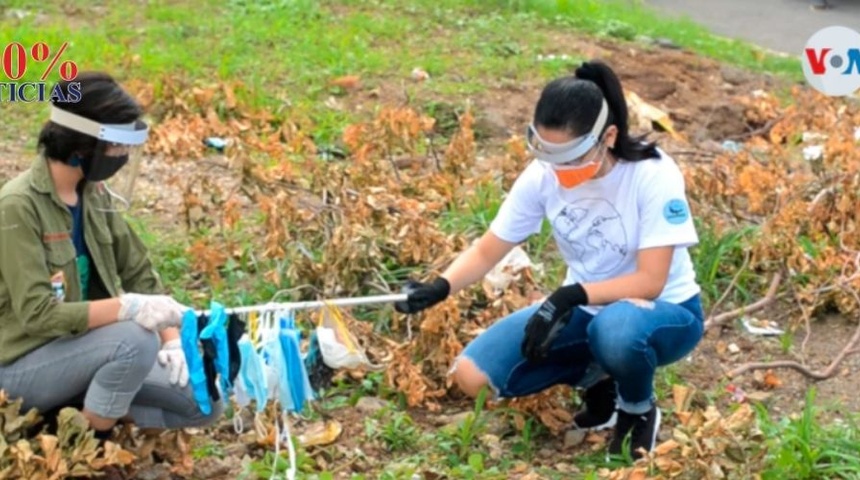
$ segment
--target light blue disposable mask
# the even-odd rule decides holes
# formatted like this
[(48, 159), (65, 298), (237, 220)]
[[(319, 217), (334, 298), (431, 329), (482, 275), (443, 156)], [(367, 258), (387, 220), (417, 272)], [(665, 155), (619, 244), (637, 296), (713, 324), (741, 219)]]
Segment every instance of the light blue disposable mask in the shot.
[(255, 400), (257, 413), (265, 410), (266, 405), (268, 398), (268, 385), (262, 361), (259, 355), (246, 335), (238, 341), (238, 345), (241, 357), (241, 361), (239, 373), (242, 385), (247, 395)]
[(300, 350), (300, 333), (295, 327), (295, 319), (292, 311), (282, 319), (279, 337), (287, 368), (286, 377), (294, 407), (292, 411), (302, 414), (305, 402), (313, 400), (314, 396), (313, 392)]
[(287, 376), (287, 364), (279, 339), (276, 337), (269, 340), (264, 347), (269, 357), (269, 366), (274, 375), (276, 387), (269, 384), (269, 389), (277, 388), (277, 398), (280, 403), (283, 410), (293, 411), (294, 403), (290, 391), (289, 380)]

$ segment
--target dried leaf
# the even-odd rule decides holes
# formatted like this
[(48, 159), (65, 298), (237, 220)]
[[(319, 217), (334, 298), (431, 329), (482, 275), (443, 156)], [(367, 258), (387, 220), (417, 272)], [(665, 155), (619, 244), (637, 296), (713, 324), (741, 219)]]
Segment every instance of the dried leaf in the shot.
[(673, 386), (673, 398), (676, 412), (688, 412), (695, 390), (696, 389), (686, 386), (677, 384)]
[(339, 77), (330, 81), (330, 85), (340, 87), (349, 90), (351, 90), (359, 88), (361, 84), (360, 81), (360, 76), (356, 75), (349, 75), (345, 76)]
[(666, 455), (680, 446), (680, 444), (674, 440), (671, 439), (666, 441), (655, 447), (654, 451), (654, 455), (659, 456)]
[(304, 447), (327, 445), (334, 443), (343, 431), (342, 425), (336, 420), (323, 421), (325, 422), (316, 422), (308, 427), (305, 432), (298, 436), (299, 441)]
[(782, 382), (772, 370), (767, 370), (763, 379), (763, 383), (766, 388), (773, 389), (780, 387), (782, 384)]

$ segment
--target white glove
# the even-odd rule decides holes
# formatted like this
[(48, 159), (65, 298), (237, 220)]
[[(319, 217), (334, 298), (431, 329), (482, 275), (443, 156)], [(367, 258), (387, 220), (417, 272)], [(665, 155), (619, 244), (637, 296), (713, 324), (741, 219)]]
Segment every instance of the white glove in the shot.
[(169, 378), (170, 384), (184, 387), (188, 385), (189, 379), (189, 375), (186, 360), (180, 339), (174, 339), (165, 343), (160, 351), (158, 352), (157, 359), (160, 365), (165, 366), (169, 369)]
[(165, 295), (150, 295), (127, 293), (119, 297), (121, 306), (118, 316), (118, 321), (133, 321), (145, 328), (152, 331), (160, 331), (166, 328), (181, 326), (183, 313), (190, 308), (179, 303), (169, 296)]

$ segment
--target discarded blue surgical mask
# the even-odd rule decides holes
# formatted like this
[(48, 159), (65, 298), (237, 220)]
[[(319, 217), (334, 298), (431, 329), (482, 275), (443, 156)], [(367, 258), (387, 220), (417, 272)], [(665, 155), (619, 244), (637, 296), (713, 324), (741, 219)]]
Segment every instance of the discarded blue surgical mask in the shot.
[(277, 399), (280, 403), (283, 410), (293, 411), (294, 407), (294, 403), (291, 395), (288, 376), (288, 368), (281, 345), (277, 337), (273, 337), (266, 342), (263, 347), (268, 356), (270, 370), (274, 378), (274, 382), (268, 384), (270, 391), (274, 389)]
[(288, 312), (281, 320), (281, 329), (279, 333), (279, 337), (287, 368), (286, 375), (291, 398), (293, 403), (293, 412), (302, 413), (305, 402), (313, 400), (314, 395), (300, 349), (300, 333), (295, 326), (295, 319), (292, 312)]
[(246, 334), (238, 340), (238, 345), (241, 356), (241, 363), (239, 372), (240, 380), (236, 386), (242, 385), (243, 389), (248, 396), (256, 401), (256, 408), (257, 412), (261, 412), (265, 410), (266, 405), (268, 398), (268, 386), (266, 376), (262, 362), (258, 354)]
[(219, 385), (226, 398), (230, 395), (232, 388), (230, 381), (230, 372), (229, 349), (227, 329), (227, 315), (224, 306), (217, 302), (212, 301), (210, 307), (210, 318), (209, 322), (200, 333), (200, 339), (210, 339), (214, 342), (216, 349), (215, 362), (215, 366), (219, 376)]
[(180, 332), (180, 336), (183, 352), (185, 356), (189, 374), (189, 384), (192, 388), (193, 396), (201, 412), (205, 415), (211, 414), (211, 402), (207, 386), (207, 382), (198, 342), (198, 318), (194, 311), (188, 309), (183, 316)]
[[(233, 386), (233, 397), (236, 403), (241, 410), (249, 406), (251, 401), (251, 397), (249, 395), (245, 390), (243, 381), (236, 381)], [(235, 415), (234, 418), (239, 416), (240, 415)]]

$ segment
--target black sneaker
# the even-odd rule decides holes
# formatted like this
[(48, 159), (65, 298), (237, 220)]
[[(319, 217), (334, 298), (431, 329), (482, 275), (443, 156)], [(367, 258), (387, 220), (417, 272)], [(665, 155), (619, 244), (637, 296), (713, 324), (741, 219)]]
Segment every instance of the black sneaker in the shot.
[(639, 459), (643, 455), (637, 450), (641, 448), (648, 452), (652, 451), (656, 443), (661, 421), (661, 410), (654, 405), (651, 410), (643, 414), (632, 414), (619, 410), (616, 429), (609, 445), (609, 455), (621, 455), (625, 442), (629, 442), (629, 449), (632, 459)]
[(614, 380), (611, 377), (598, 382), (586, 390), (582, 396), (585, 405), (584, 409), (575, 414), (573, 421), (575, 429), (584, 430), (600, 430), (613, 427), (616, 423), (617, 416), (616, 411), (616, 389)]

